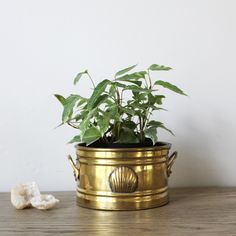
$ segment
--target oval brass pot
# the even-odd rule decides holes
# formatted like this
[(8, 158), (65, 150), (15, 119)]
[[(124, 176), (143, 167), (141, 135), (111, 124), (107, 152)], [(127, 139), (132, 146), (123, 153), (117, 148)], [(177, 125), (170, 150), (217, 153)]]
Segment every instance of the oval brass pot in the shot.
[(168, 203), (168, 178), (171, 172), (171, 168), (177, 156), (177, 152), (174, 152), (170, 157), (168, 156), (171, 144), (167, 143), (158, 143), (157, 146), (142, 148), (93, 148), (80, 145), (76, 146), (77, 159), (75, 164), (70, 155), (68, 157), (72, 165), (77, 183), (77, 204), (82, 207), (105, 210), (134, 210), (158, 207)]

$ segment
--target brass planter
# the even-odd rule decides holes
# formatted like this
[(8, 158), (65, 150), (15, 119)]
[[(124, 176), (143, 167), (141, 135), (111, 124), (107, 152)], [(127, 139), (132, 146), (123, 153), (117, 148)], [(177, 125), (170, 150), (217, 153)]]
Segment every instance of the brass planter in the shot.
[(82, 207), (105, 210), (134, 210), (158, 207), (168, 203), (168, 178), (171, 172), (171, 168), (177, 156), (177, 152), (174, 152), (169, 158), (168, 155), (171, 144), (160, 142), (158, 146), (143, 148), (94, 148), (77, 145), (76, 148), (77, 160), (75, 165), (70, 155), (69, 159), (72, 165), (77, 183), (77, 204)]

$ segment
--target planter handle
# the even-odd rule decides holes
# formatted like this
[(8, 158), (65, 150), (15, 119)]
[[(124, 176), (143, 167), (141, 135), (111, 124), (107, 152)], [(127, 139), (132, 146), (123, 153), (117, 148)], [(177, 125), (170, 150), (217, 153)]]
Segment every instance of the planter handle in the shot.
[(76, 181), (80, 179), (80, 169), (77, 167), (72, 158), (71, 155), (68, 155), (68, 159), (73, 169), (75, 180)]
[(167, 176), (169, 177), (172, 172), (171, 169), (176, 159), (178, 154), (176, 150), (175, 152), (173, 152), (170, 156), (167, 161)]

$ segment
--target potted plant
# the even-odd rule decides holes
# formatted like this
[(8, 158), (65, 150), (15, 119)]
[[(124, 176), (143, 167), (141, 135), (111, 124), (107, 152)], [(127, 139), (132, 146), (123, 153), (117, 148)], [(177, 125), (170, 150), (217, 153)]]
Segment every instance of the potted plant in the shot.
[(163, 87), (179, 94), (186, 95), (183, 91), (171, 83), (160, 80), (153, 81), (150, 74), (155, 71), (167, 71), (172, 68), (160, 65), (152, 64), (147, 70), (132, 72), (136, 65), (124, 69), (117, 72), (111, 80), (105, 79), (96, 85), (89, 74), (88, 70), (78, 73), (74, 81), (75, 86), (83, 76), (91, 80), (93, 91), (90, 97), (86, 98), (76, 94), (72, 94), (66, 98), (60, 95), (54, 94), (63, 106), (62, 124), (66, 124), (78, 130), (78, 135), (73, 138), (69, 143), (77, 143), (76, 148), (77, 159), (75, 164), (70, 156), (68, 157), (72, 165), (77, 183), (77, 202), (79, 206), (96, 209), (113, 210), (133, 210), (151, 208), (163, 205), (168, 202), (168, 178), (171, 172), (172, 165), (177, 156), (177, 152), (174, 152), (169, 158), (168, 155), (171, 144), (158, 141), (157, 132), (158, 128), (164, 129), (173, 134), (163, 123), (152, 119), (153, 113), (163, 109), (161, 106), (165, 96), (159, 93), (159, 88)]

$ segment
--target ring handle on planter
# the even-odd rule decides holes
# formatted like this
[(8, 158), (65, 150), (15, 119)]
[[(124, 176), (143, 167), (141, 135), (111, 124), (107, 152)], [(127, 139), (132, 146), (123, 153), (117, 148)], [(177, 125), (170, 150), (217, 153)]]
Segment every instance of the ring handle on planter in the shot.
[(169, 177), (172, 172), (171, 169), (176, 159), (178, 154), (176, 150), (175, 153), (174, 151), (168, 159), (167, 162), (167, 176)]
[(75, 180), (75, 181), (79, 180), (80, 176), (80, 169), (77, 167), (72, 158), (71, 155), (68, 155), (68, 159), (73, 169)]

